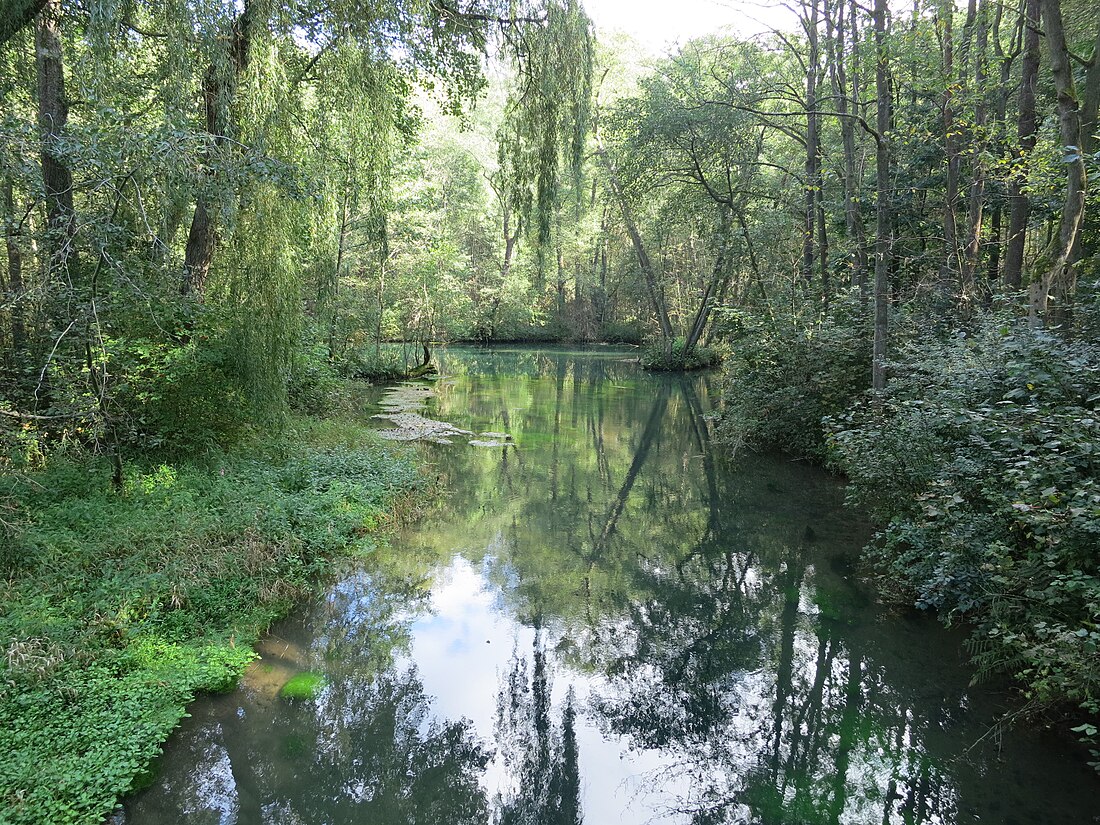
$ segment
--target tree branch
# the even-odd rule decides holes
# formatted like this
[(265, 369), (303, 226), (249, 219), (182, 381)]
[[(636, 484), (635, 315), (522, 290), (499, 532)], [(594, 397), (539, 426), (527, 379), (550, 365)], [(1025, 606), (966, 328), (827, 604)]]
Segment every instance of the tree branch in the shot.
[(0, 17), (0, 45), (5, 44), (33, 21), (46, 4), (46, 0), (7, 0), (3, 13)]

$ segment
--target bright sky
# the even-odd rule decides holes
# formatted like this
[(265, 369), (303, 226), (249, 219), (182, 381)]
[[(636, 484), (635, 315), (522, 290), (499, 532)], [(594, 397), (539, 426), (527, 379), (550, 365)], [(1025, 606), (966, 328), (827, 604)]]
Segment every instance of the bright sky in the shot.
[(765, 0), (584, 0), (584, 5), (599, 31), (607, 32), (619, 30), (630, 35), (642, 44), (657, 51), (664, 51), (666, 47), (728, 27), (730, 32), (751, 35), (775, 28), (789, 31), (795, 27), (795, 18), (791, 11), (779, 3)]

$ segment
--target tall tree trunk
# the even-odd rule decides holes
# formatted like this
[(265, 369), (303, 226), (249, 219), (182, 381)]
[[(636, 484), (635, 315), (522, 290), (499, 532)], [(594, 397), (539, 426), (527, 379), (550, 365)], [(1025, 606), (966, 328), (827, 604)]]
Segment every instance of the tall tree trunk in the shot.
[(872, 387), (878, 393), (886, 388), (886, 369), (888, 322), (888, 275), (891, 251), (890, 166), (891, 161), (888, 137), (891, 121), (891, 98), (889, 78), (889, 59), (886, 40), (886, 13), (887, 0), (874, 0), (873, 16), (876, 53), (877, 137), (876, 160), (876, 221), (873, 348), (872, 357)]
[(716, 257), (712, 276), (706, 284), (702, 298), (685, 341), (684, 355), (689, 354), (702, 338), (717, 297), (728, 281), (728, 268), (727, 261), (730, 231), (732, 223), (729, 208), (723, 206), (719, 232), (720, 238), (720, 246)]
[(619, 207), (626, 228), (637, 257), (653, 310), (657, 318), (666, 351), (670, 350), (674, 335), (667, 309), (653, 265), (646, 251), (629, 205), (619, 180), (617, 171), (608, 154), (597, 131), (597, 153), (607, 172), (610, 187)]
[[(836, 6), (835, 32), (829, 31), (829, 65), (842, 139), (845, 225), (851, 247), (850, 286), (860, 288), (861, 294), (866, 288), (866, 240), (861, 211), (858, 202), (859, 185), (855, 133), (856, 126), (851, 113), (845, 61), (846, 45), (845, 5), (842, 0)], [(833, 27), (829, 4), (827, 0), (824, 9), (827, 26)], [(852, 49), (854, 54), (857, 35), (854, 16), (851, 21), (852, 27)], [(853, 71), (853, 87), (857, 84)]]
[[(1009, 156), (1006, 118), (1011, 85), (1013, 63), (1022, 50), (1023, 19), (1018, 17), (1012, 39), (1012, 46), (1007, 55), (1002, 44), (1001, 32), (1005, 9), (1003, 5), (998, 4), (995, 11), (991, 36), (994, 52), (998, 61), (999, 79), (995, 92), (993, 121), (995, 125), (994, 142), (1007, 161)], [(998, 198), (994, 203), (991, 216), (985, 280), (982, 289), (983, 294), (987, 299), (996, 292), (1001, 270), (1002, 232), (1004, 213), (1003, 202)]]
[[(60, 0), (48, 0), (38, 17), (36, 28), (36, 59), (38, 94), (38, 120), (41, 142), (41, 165), (47, 213), (48, 246), (51, 276), (58, 277), (65, 266), (72, 251), (71, 241), (75, 232), (75, 217), (71, 171), (59, 153), (59, 144), (68, 119), (68, 105), (65, 90), (60, 24), (62, 11)], [(69, 278), (73, 270), (69, 267)]]
[(1027, 180), (1027, 162), (1036, 143), (1038, 122), (1036, 114), (1036, 89), (1040, 57), (1040, 0), (1025, 0), (1022, 67), (1018, 96), (1017, 149), (1008, 195), (1010, 211), (1003, 277), (1005, 289), (1012, 291), (1021, 289), (1024, 252), (1030, 209), (1030, 201), (1024, 190)]
[(964, 298), (973, 296), (977, 286), (977, 272), (980, 262), (982, 228), (985, 186), (985, 167), (984, 156), (987, 140), (986, 68), (989, 24), (987, 0), (980, 0), (977, 11), (975, 48), (973, 57), (974, 69), (973, 73), (975, 102), (973, 132), (971, 139), (971, 180), (968, 200), (966, 245), (963, 258), (962, 284), (962, 294)]
[[(1098, 109), (1100, 109), (1100, 26), (1098, 29), (1092, 55), (1085, 74), (1079, 115), (1081, 123), (1081, 148), (1083, 156), (1090, 157), (1097, 151), (1098, 139), (1096, 134), (1098, 127)], [(1070, 257), (1070, 265), (1075, 268), (1083, 256), (1082, 241), (1083, 231), (1079, 231)]]
[[(223, 67), (217, 62), (208, 67), (203, 80), (203, 95), (206, 117), (206, 128), (215, 145), (223, 145), (228, 134), (229, 111), (233, 104), (239, 80), (249, 64), (255, 13), (250, 0), (244, 0), (243, 8), (232, 24), (229, 39), (228, 67)], [(214, 199), (209, 192), (200, 192), (196, 198), (195, 208), (185, 250), (184, 270), (180, 294), (203, 297), (217, 241), (218, 227), (214, 215)], [(216, 174), (208, 160), (205, 172), (212, 179)]]
[(1097, 134), (1100, 129), (1098, 118), (1100, 107), (1100, 27), (1099, 25), (1090, 63), (1086, 72), (1082, 94), (1080, 114), (1081, 118), (1082, 147), (1086, 156), (1094, 154), (1100, 147), (1100, 139)]
[(22, 274), (22, 253), (19, 242), (19, 231), (14, 208), (13, 184), (10, 177), (5, 179), (3, 187), (3, 211), (8, 269), (8, 280), (7, 289), (10, 306), (9, 314), (12, 351), (16, 369), (21, 371), (27, 368), (26, 357), (26, 334), (23, 310), (24, 288)]
[[(1085, 206), (1086, 180), (1082, 153), (1081, 128), (1077, 98), (1063, 24), (1060, 0), (1041, 0), (1043, 21), (1048, 43), (1058, 107), (1060, 137), (1065, 151), (1066, 192), (1052, 264), (1033, 287), (1031, 314), (1034, 323), (1041, 319), (1057, 323), (1066, 321), (1075, 286), (1075, 276), (1070, 257), (1079, 232)], [(1049, 303), (1052, 298), (1058, 303), (1055, 312), (1049, 312)]]
[(820, 160), (819, 119), (817, 108), (817, 86), (819, 69), (818, 24), (819, 19), (818, 0), (809, 0), (809, 17), (803, 21), (808, 41), (807, 71), (805, 104), (807, 120), (806, 143), (803, 243), (803, 277), (806, 283), (812, 282), (814, 273), (816, 256), (815, 241), (817, 206), (821, 190)]
[(939, 276), (941, 292), (950, 292), (957, 283), (959, 246), (956, 213), (959, 189), (960, 157), (955, 119), (955, 82), (953, 17), (955, 8), (952, 0), (943, 0), (937, 10), (943, 44), (942, 68), (943, 72), (942, 123), (946, 161), (946, 175), (943, 211), (943, 225), (944, 243)]

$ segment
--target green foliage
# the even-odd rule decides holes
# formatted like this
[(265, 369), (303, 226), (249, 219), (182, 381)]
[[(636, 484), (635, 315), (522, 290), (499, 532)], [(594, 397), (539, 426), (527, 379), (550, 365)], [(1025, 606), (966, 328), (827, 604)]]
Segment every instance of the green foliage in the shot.
[(897, 377), (880, 405), (860, 404), (832, 423), (831, 442), (840, 467), (849, 475), (852, 501), (867, 507), (885, 525), (870, 553), (884, 572), (913, 593), (919, 606), (937, 609), (947, 622), (964, 620), (973, 627), (972, 653), (980, 675), (1005, 670), (1018, 678), (1031, 700), (1044, 705), (1073, 701), (1091, 715), (1100, 711), (1100, 566), (1096, 551), (1100, 528), (1100, 489), (1095, 458), (1100, 452), (1100, 349), (1086, 342), (1069, 342), (1007, 322), (987, 324), (973, 334), (959, 334), (942, 341), (925, 335), (904, 354), (909, 368)]
[(642, 324), (637, 321), (612, 321), (604, 324), (600, 333), (600, 340), (607, 343), (617, 343), (635, 345), (641, 345), (645, 336)]
[(196, 692), (227, 690), (254, 656), (249, 645), (271, 621), (285, 612), (341, 554), (369, 552), (374, 546), (373, 532), (398, 494), (416, 483), (416, 472), (405, 460), (393, 458), (367, 430), (353, 425), (298, 420), (279, 445), (283, 458), (213, 452), (204, 463), (130, 465), (121, 490), (112, 488), (107, 462), (78, 453), (53, 458), (43, 471), (4, 476), (0, 497), (12, 511), (10, 543), (6, 545), (0, 636), (6, 655), (0, 663), (0, 795), (6, 807), (5, 823), (99, 823), (148, 764)]
[(644, 351), (641, 358), (643, 368), (653, 371), (688, 371), (711, 368), (718, 365), (721, 359), (716, 349), (697, 345), (687, 352), (684, 338), (678, 338), (667, 348), (661, 343), (650, 344)]
[(325, 678), (320, 674), (309, 672), (303, 672), (295, 675), (280, 689), (280, 695), (284, 698), (292, 700), (309, 700), (315, 698), (325, 686)]
[(235, 370), (223, 335), (216, 331), (217, 321), (207, 316), (200, 316), (191, 330), (173, 339), (159, 341), (143, 337), (110, 341), (108, 368), (124, 378), (110, 389), (110, 408), (117, 417), (119, 433), (124, 446), (131, 449), (160, 451), (172, 456), (219, 447), (229, 447), (241, 440), (254, 422), (249, 405), (234, 375)]
[(838, 414), (870, 386), (870, 337), (862, 326), (830, 318), (814, 323), (795, 317), (781, 317), (773, 321), (730, 312), (724, 322), (730, 330), (729, 355), (726, 362), (723, 385), (724, 403), (719, 425), (722, 438), (736, 447), (743, 445), (758, 449), (777, 449), (822, 462), (826, 456), (823, 418)]

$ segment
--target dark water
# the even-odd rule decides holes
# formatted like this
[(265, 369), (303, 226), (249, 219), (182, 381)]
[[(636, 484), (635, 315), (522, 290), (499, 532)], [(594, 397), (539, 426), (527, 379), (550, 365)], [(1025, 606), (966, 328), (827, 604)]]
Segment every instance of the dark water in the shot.
[[(1100, 781), (1052, 737), (1036, 732), (989, 733), (1002, 699), (986, 688), (971, 688), (960, 639), (924, 617), (880, 606), (853, 575), (854, 554), (869, 535), (831, 477), (784, 458), (743, 455), (731, 461), (708, 442), (714, 392), (707, 379), (645, 375), (620, 352), (472, 351), (449, 352), (429, 413), (471, 430), (510, 433), (517, 447), (480, 448), (461, 443), (425, 447), (446, 496), (365, 566), (335, 583), (323, 599), (276, 629), (239, 691), (200, 701), (166, 748), (157, 783), (127, 804), (126, 823), (506, 823), (611, 825), (615, 823), (1098, 823)], [(290, 676), (306, 670), (323, 674), (326, 684), (312, 700), (287, 701), (277, 693)]]

